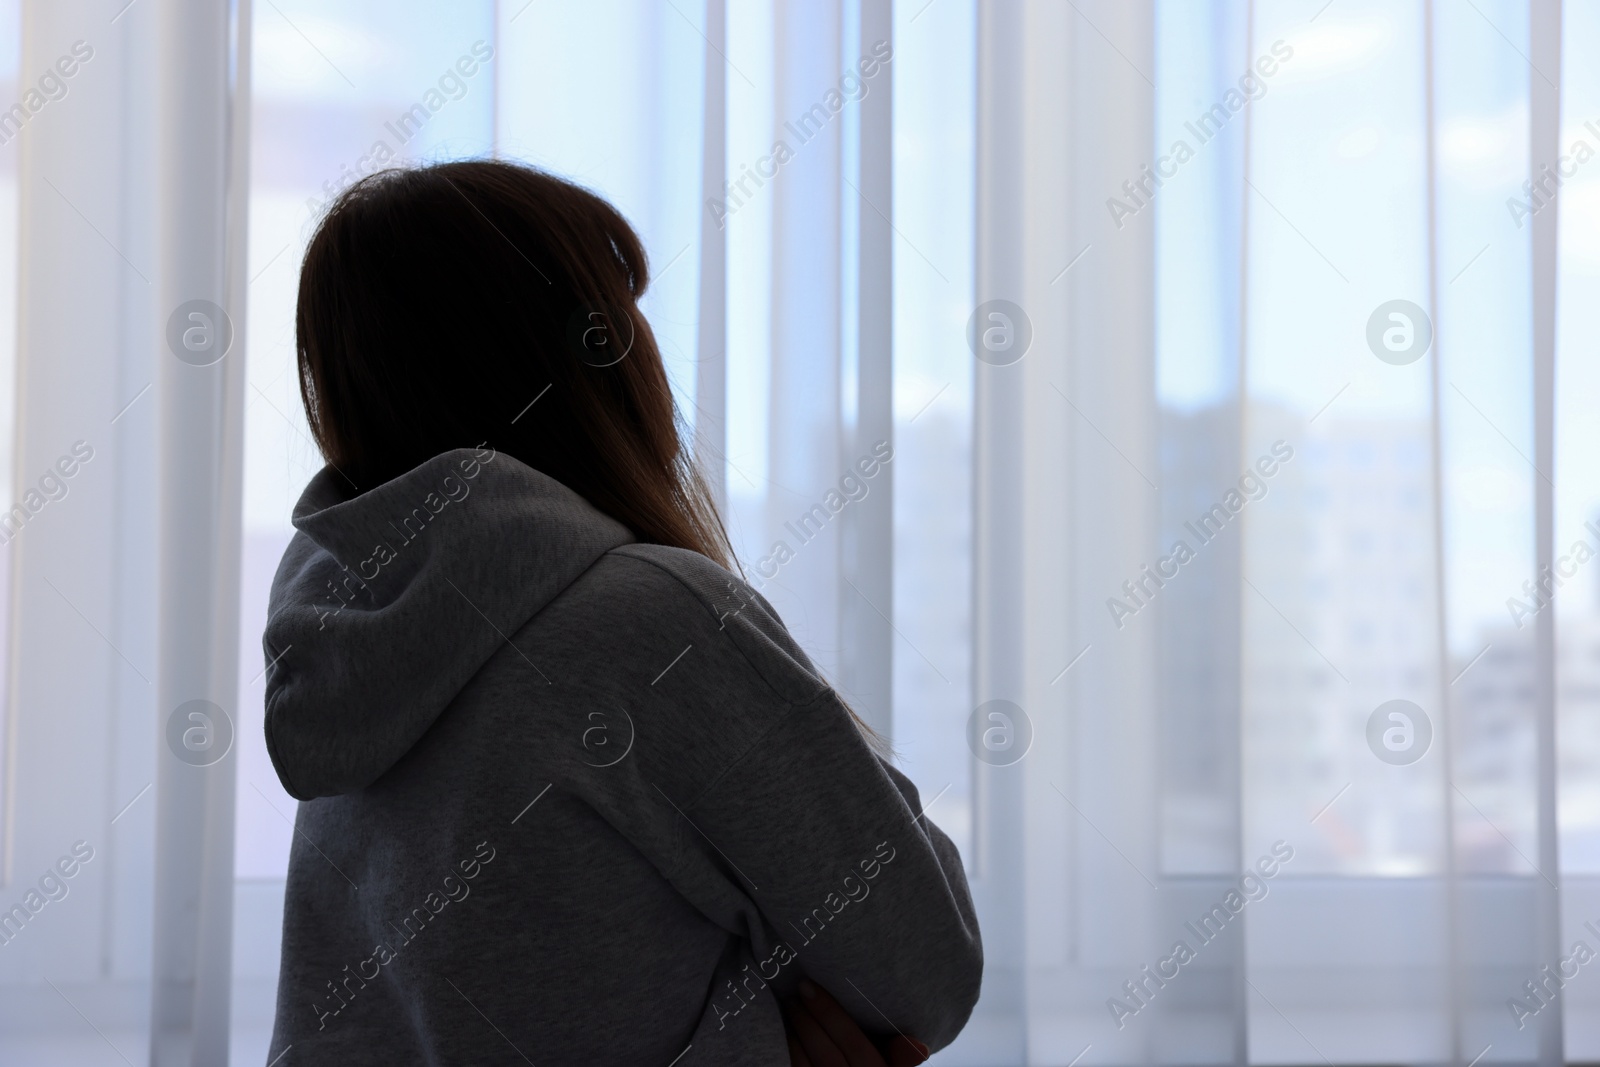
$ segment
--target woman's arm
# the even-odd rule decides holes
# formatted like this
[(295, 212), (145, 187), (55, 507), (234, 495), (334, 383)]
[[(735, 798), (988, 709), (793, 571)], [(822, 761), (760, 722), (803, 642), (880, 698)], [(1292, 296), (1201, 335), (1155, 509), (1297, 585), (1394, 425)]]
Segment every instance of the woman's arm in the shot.
[(874, 754), (837, 696), (827, 689), (808, 704), (790, 708), (683, 811), (699, 832), (688, 839), (749, 893), (769, 929), (750, 934), (760, 978), (786, 989), (802, 973), (830, 990), (866, 1031), (880, 1035), (912, 1034), (937, 1050), (952, 1041), (971, 1013), (981, 985), (982, 951), (976, 918), (957, 849), (921, 811), (914, 785)]
[[(612, 555), (650, 566), (626, 573), (633, 603), (657, 603), (668, 632), (653, 639), (650, 661), (669, 665), (692, 648), (695, 659), (650, 681), (650, 717), (641, 709), (639, 769), (670, 804), (678, 856), (663, 868), (716, 921), (743, 938), (753, 958), (736, 989), (717, 990), (712, 1008), (731, 1017), (761, 988), (787, 996), (804, 976), (829, 990), (870, 1035), (911, 1034), (936, 1050), (950, 1043), (966, 1022), (980, 993), (983, 960), (977, 921), (958, 851), (924, 813), (914, 785), (874, 753), (858, 723), (760, 594), (697, 554), (659, 546), (626, 546)], [(691, 871), (720, 871), (716, 885), (690, 890)], [(673, 741), (659, 750), (650, 742), (653, 730)]]

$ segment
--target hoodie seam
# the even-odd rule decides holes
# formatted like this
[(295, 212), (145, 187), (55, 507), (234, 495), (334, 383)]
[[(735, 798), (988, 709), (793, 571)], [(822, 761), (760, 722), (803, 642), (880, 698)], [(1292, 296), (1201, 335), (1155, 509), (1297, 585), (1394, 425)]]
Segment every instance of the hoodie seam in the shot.
[[(730, 636), (730, 642), (751, 671), (775, 697), (791, 709), (810, 705), (823, 695), (832, 692), (832, 686), (824, 679), (819, 679), (820, 685), (818, 692), (803, 703), (797, 703), (780, 691), (760, 668), (754, 662), (737, 641)], [(672, 579), (710, 616), (715, 618), (715, 612), (700, 594), (681, 577), (668, 568), (653, 560), (611, 549), (605, 555), (615, 555), (619, 558), (633, 560), (659, 571)], [(633, 547), (638, 541), (617, 548)]]

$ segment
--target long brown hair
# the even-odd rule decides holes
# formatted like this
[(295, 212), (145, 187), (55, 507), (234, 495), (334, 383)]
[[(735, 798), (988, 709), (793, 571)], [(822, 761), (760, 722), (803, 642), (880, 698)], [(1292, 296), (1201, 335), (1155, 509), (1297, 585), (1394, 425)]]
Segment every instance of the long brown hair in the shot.
[[(637, 234), (611, 205), (585, 189), (530, 167), (495, 161), (468, 161), (378, 172), (355, 183), (334, 201), (312, 237), (302, 265), (295, 322), (299, 380), (308, 423), (323, 457), (359, 491), (369, 490), (448, 450), (488, 444), (564, 484), (644, 541), (697, 551), (731, 570), (739, 566), (707, 484), (684, 443), (684, 430), (651, 328), (636, 304), (649, 283), (647, 258)], [(887, 745), (840, 696), (841, 702), (873, 748), (887, 752)]]
[(295, 335), (301, 393), (312, 434), (324, 457), (360, 492), (370, 489), (449, 449), (488, 444), (557, 480), (630, 529), (639, 540), (698, 551), (727, 568), (738, 566), (723, 523), (689, 450), (655, 338), (637, 303), (650, 281), (646, 255), (637, 234), (612, 206), (587, 190), (527, 166), (491, 161), (466, 161), (379, 172), (352, 185), (333, 202), (307, 248), (300, 275)]

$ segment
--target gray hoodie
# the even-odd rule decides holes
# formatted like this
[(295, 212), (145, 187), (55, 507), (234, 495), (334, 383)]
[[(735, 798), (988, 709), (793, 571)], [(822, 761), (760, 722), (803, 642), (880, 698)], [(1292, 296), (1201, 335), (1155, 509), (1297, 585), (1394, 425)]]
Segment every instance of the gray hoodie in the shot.
[(699, 553), (643, 543), (566, 487), (508, 456), (485, 449), (450, 451), (367, 493), (351, 496), (335, 470), (318, 473), (294, 510), (295, 535), (274, 579), (266, 637), (266, 742), (282, 784), (300, 803), (289, 867), (275, 1027), (268, 1058), (278, 1067), (316, 1064), (787, 1065), (779, 1003), (805, 975), (831, 990), (870, 1034), (908, 1033), (938, 1050), (957, 1036), (978, 997), (982, 965), (978, 927), (957, 850), (922, 812), (916, 788), (870, 748), (841, 703), (759, 593)]

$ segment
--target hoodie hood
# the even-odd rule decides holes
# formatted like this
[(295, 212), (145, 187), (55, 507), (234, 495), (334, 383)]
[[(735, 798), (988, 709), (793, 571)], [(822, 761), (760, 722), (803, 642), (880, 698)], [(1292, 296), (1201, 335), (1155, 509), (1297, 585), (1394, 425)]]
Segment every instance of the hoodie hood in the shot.
[(628, 530), (563, 485), (507, 455), (488, 449), (461, 449), (441, 454), (376, 489), (352, 497), (342, 474), (327, 466), (310, 481), (293, 513), (294, 535), (272, 584), (264, 647), (268, 670), (265, 729), (268, 752), (286, 792), (301, 800), (353, 792), (372, 784), (407, 753), (472, 677), (523, 625), (611, 549), (634, 541)]

